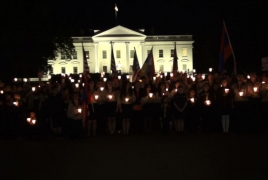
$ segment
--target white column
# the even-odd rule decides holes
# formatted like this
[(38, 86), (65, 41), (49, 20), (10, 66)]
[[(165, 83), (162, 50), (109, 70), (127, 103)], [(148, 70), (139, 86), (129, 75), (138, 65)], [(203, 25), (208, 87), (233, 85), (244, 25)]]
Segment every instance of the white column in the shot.
[(126, 60), (125, 67), (126, 65), (125, 72), (125, 73), (129, 73), (129, 63), (130, 59), (129, 56), (130, 58), (129, 49), (129, 42), (125, 42), (126, 46)]
[(94, 60), (95, 66), (95, 73), (99, 73), (99, 66), (98, 53), (98, 42), (96, 42), (94, 43), (95, 51), (95, 62)]
[(145, 43), (146, 42), (141, 42), (142, 48), (142, 59), (140, 64), (141, 68), (144, 62), (146, 57), (145, 52), (145, 45), (144, 47)]

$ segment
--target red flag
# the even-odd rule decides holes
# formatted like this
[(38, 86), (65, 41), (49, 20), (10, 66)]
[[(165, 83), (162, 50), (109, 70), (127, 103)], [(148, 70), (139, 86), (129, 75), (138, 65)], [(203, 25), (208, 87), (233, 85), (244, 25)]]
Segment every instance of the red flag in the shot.
[(227, 31), (225, 24), (226, 23), (223, 23), (223, 27), (221, 41), (220, 54), (219, 71), (220, 73), (224, 73), (224, 66), (227, 60), (232, 54), (231, 44), (230, 43)]
[(178, 59), (176, 49), (176, 41), (175, 43), (174, 47), (175, 46), (174, 50), (173, 59), (173, 65), (172, 69), (173, 75), (175, 78), (177, 76), (178, 66), (178, 62), (177, 61)]

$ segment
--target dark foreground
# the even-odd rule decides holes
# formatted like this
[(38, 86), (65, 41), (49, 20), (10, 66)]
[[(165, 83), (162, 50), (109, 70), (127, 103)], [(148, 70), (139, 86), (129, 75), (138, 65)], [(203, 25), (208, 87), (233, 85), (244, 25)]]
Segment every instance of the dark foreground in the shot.
[(215, 180), (222, 179), (251, 179), (253, 180), (268, 179), (268, 151), (267, 136), (260, 134), (217, 134), (191, 134), (175, 135), (177, 134), (163, 136), (159, 134), (147, 135), (133, 135), (128, 137), (116, 136), (106, 136), (81, 140), (48, 140), (44, 141), (28, 140), (14, 140), (0, 139), (0, 172), (1, 180), (17, 179), (34, 179), (38, 180), (45, 179), (71, 179), (76, 180), (89, 179), (113, 179), (117, 180), (122, 179), (126, 180), (135, 179), (188, 179), (207, 180), (211, 179)]

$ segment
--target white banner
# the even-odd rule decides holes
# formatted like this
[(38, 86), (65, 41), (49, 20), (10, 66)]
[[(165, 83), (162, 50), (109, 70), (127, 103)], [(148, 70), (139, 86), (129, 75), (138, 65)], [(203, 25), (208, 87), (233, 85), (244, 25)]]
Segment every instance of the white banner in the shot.
[(268, 57), (264, 57), (263, 59), (262, 57), (262, 71), (267, 71), (268, 69)]

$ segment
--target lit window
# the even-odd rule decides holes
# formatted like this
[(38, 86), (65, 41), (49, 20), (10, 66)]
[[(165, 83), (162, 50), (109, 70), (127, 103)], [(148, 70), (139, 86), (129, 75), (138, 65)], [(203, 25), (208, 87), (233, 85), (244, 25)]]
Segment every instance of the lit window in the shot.
[(160, 65), (159, 68), (159, 70), (163, 72), (164, 70), (164, 65)]
[(65, 74), (66, 72), (66, 71), (65, 67), (61, 67), (61, 73)]
[(90, 59), (89, 52), (90, 51), (85, 51), (86, 59)]
[(73, 59), (77, 59), (77, 51), (74, 51), (72, 55)]
[(73, 72), (74, 74), (78, 74), (78, 68), (77, 67), (73, 67)]
[(134, 58), (134, 50), (130, 50), (130, 58)]
[(159, 50), (159, 57), (162, 58), (163, 58), (163, 50)]
[(66, 53), (62, 51), (61, 52), (61, 59), (66, 59)]
[(121, 58), (121, 54), (120, 50), (116, 50), (116, 58)]
[(102, 52), (103, 59), (107, 59), (107, 51), (105, 50), (103, 51)]
[(183, 64), (183, 70), (186, 71), (187, 69), (187, 65), (185, 64)]
[(107, 73), (107, 66), (103, 66), (103, 72)]
[(187, 57), (187, 48), (182, 48), (182, 55), (183, 57)]
[(170, 54), (171, 52), (171, 56), (169, 57), (174, 57), (174, 49), (171, 49)]

